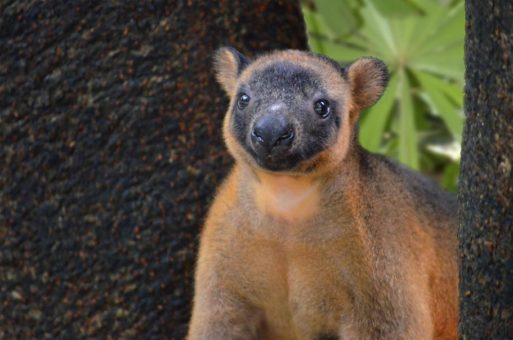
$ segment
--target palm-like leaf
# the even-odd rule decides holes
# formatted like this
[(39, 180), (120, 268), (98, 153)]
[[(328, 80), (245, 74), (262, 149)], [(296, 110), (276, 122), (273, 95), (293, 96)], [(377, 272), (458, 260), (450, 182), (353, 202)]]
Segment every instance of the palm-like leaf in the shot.
[[(464, 12), (463, 1), (442, 2), (438, 0), (393, 0), (385, 2), (381, 0), (316, 0), (313, 7), (304, 6), (305, 17), (310, 36), (310, 45), (314, 51), (326, 54), (342, 63), (348, 63), (361, 56), (370, 55), (380, 58), (389, 66), (391, 81), (383, 97), (375, 106), (363, 113), (360, 122), (360, 138), (363, 145), (372, 151), (383, 151), (416, 169), (422, 166), (421, 155), (427, 151), (444, 154), (436, 151), (445, 146), (448, 138), (459, 143), (463, 126), (462, 102), (463, 94), (462, 90), (464, 69), (463, 56)], [(440, 144), (433, 147), (433, 141), (424, 136), (442, 135)], [(444, 124), (430, 124), (434, 120), (441, 120)], [(453, 173), (455, 167), (451, 166), (452, 171), (445, 171)], [(447, 166), (452, 160), (446, 159)]]

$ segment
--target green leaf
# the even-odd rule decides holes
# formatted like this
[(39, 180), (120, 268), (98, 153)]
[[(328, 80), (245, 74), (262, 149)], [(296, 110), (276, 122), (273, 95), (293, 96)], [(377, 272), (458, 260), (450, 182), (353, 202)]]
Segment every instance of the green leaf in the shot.
[(389, 22), (393, 33), (396, 44), (396, 51), (395, 58), (402, 64), (407, 64), (411, 51), (410, 47), (413, 41), (418, 38), (414, 34), (418, 19), (417, 21), (415, 18), (409, 17), (405, 17), (407, 18), (396, 19)]
[(413, 73), (416, 77), (420, 73), (422, 77), (430, 83), (430, 87), (439, 89), (442, 92), (453, 102), (456, 107), (461, 108), (463, 107), (463, 87), (462, 83), (458, 83), (450, 82), (446, 79), (442, 79), (429, 73), (413, 71)]
[(391, 110), (395, 101), (395, 97), (397, 88), (397, 76), (394, 75), (390, 80), (389, 84), (382, 98), (371, 108), (362, 114), (359, 125), (360, 125), (360, 144), (370, 151), (375, 152), (379, 151), (382, 138), (386, 124), (390, 116)]
[(360, 11), (364, 21), (364, 24), (361, 29), (361, 32), (365, 37), (369, 45), (378, 51), (380, 51), (380, 55), (385, 59), (390, 59), (390, 56), (394, 55), (396, 49), (393, 35), (387, 19), (380, 15), (374, 6), (374, 0), (364, 0), (365, 7)]
[(321, 38), (329, 36), (331, 33), (329, 29), (324, 23), (323, 18), (305, 6), (302, 6), (303, 15), (308, 32), (308, 43), (311, 50), (318, 53), (325, 53), (322, 44)]
[(422, 55), (445, 50), (451, 48), (455, 45), (460, 45), (463, 50), (463, 36), (465, 22), (463, 2), (461, 3), (453, 9), (446, 9), (438, 15), (434, 15), (424, 18), (421, 23), (424, 27), (425, 34), (418, 39), (416, 44), (412, 46), (416, 52), (416, 55)]
[(419, 161), (417, 143), (417, 133), (414, 120), (414, 115), (410, 83), (406, 74), (403, 70), (399, 70), (398, 79), (399, 109), (399, 119), (400, 123), (399, 126), (401, 137), (399, 145), (399, 160), (414, 169), (419, 169)]
[(355, 32), (355, 33), (345, 37), (340, 41), (336, 41), (338, 43), (360, 49), (364, 50), (364, 55), (371, 55), (380, 58), (384, 60), (388, 60), (389, 56), (385, 55), (379, 46), (375, 45), (374, 42), (370, 41), (365, 37), (363, 33), (362, 34), (363, 28), (361, 32)]
[(366, 53), (365, 50), (339, 44), (326, 40), (322, 42), (323, 49), (326, 54), (330, 55), (330, 57), (340, 62), (344, 63), (348, 63), (353, 61), (367, 54)]
[[(420, 45), (422, 46), (427, 43), (428, 39), (438, 27), (440, 21), (440, 17), (429, 15), (416, 15), (411, 17), (416, 23), (415, 27), (411, 30), (411, 34), (415, 39), (411, 41), (409, 54), (414, 56), (419, 47), (416, 45)], [(415, 48), (412, 47), (416, 46)]]
[(316, 0), (315, 3), (318, 12), (320, 16), (324, 18), (326, 23), (337, 36), (342, 36), (348, 33), (353, 30), (356, 26), (357, 22), (349, 4), (345, 1), (335, 0)]
[(412, 60), (409, 65), (412, 69), (424, 71), (462, 81), (464, 76), (463, 49), (458, 46), (450, 51), (440, 52), (422, 56), (415, 60)]
[(414, 74), (419, 81), (430, 100), (430, 103), (443, 120), (453, 136), (456, 140), (461, 141), (461, 139), (463, 128), (463, 117), (458, 110), (439, 89), (437, 86), (437, 82), (432, 80), (435, 78), (420, 72), (415, 72)]
[(441, 6), (437, 1), (423, 0), (407, 0), (418, 8), (419, 8), (423, 11), (428, 14), (432, 14), (438, 10), (439, 10)]
[(441, 184), (445, 189), (450, 191), (452, 192), (456, 192), (457, 190), (459, 171), (460, 173), (460, 168), (459, 163), (455, 162), (452, 162), (447, 165), (444, 170), (442, 179)]
[(418, 8), (407, 0), (388, 0), (386, 1), (375, 1), (374, 4), (379, 12), (384, 16), (392, 18), (418, 14)]

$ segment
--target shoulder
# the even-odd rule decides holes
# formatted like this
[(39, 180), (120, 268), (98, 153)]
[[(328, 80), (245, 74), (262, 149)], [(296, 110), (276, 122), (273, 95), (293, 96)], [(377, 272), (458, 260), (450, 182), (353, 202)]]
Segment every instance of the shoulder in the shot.
[(237, 193), (238, 189), (238, 183), (237, 179), (238, 175), (238, 171), (237, 167), (234, 167), (217, 190), (210, 208), (205, 226), (206, 229), (210, 224), (216, 224), (220, 218), (225, 218), (228, 212), (233, 208), (236, 203), (238, 199)]
[(428, 214), (441, 214), (454, 219), (457, 215), (458, 208), (456, 195), (448, 192), (441, 188), (436, 182), (422, 174), (384, 156), (364, 152), (362, 155), (363, 159), (361, 169), (368, 169), (361, 172), (367, 172), (368, 176), (374, 176), (374, 180), (387, 187), (396, 189), (393, 192), (399, 192), (412, 203), (417, 211), (423, 211)]

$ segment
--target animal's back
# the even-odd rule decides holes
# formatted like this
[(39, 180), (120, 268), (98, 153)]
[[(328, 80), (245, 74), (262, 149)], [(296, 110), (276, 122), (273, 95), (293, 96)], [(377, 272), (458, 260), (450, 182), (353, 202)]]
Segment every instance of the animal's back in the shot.
[(414, 254), (413, 258), (420, 268), (426, 272), (428, 285), (431, 314), (434, 324), (434, 338), (439, 339), (453, 339), (457, 337), (458, 302), (458, 275), (457, 250), (458, 206), (456, 196), (443, 190), (435, 183), (423, 175), (413, 171), (383, 156), (363, 152), (364, 159), (362, 168), (364, 175), (373, 177), (368, 188), (372, 193), (374, 204), (381, 207), (376, 215), (378, 219), (376, 222), (378, 229), (387, 215), (396, 215), (390, 220), (395, 220), (406, 228), (403, 235), (404, 240), (409, 240), (410, 248), (404, 243), (397, 245)]

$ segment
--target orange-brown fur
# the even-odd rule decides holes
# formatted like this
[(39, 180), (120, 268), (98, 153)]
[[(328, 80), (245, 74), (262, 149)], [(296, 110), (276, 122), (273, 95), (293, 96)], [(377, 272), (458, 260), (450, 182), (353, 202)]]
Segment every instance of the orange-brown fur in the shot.
[(457, 282), (455, 201), (423, 177), (382, 157), (369, 154), (358, 145), (354, 125), (360, 110), (376, 101), (383, 90), (374, 80), (373, 71), (364, 58), (349, 68), (347, 81), (314, 57), (294, 51), (284, 51), (261, 57), (247, 67), (240, 76), (230, 70), (230, 56), (223, 59), (227, 64), (218, 68), (220, 81), (233, 100), (238, 82), (243, 81), (267, 63), (284, 58), (312, 69), (324, 76), (335, 96), (343, 96), (347, 104), (337, 142), (292, 172), (274, 173), (259, 168), (232, 136), (228, 127), (229, 112), (225, 120), (224, 131), (227, 146), (236, 160), (236, 164), (218, 192), (208, 215), (202, 234), (197, 266), (194, 304), (188, 339), (314, 339), (332, 336), (341, 339), (455, 339), (457, 326)]

